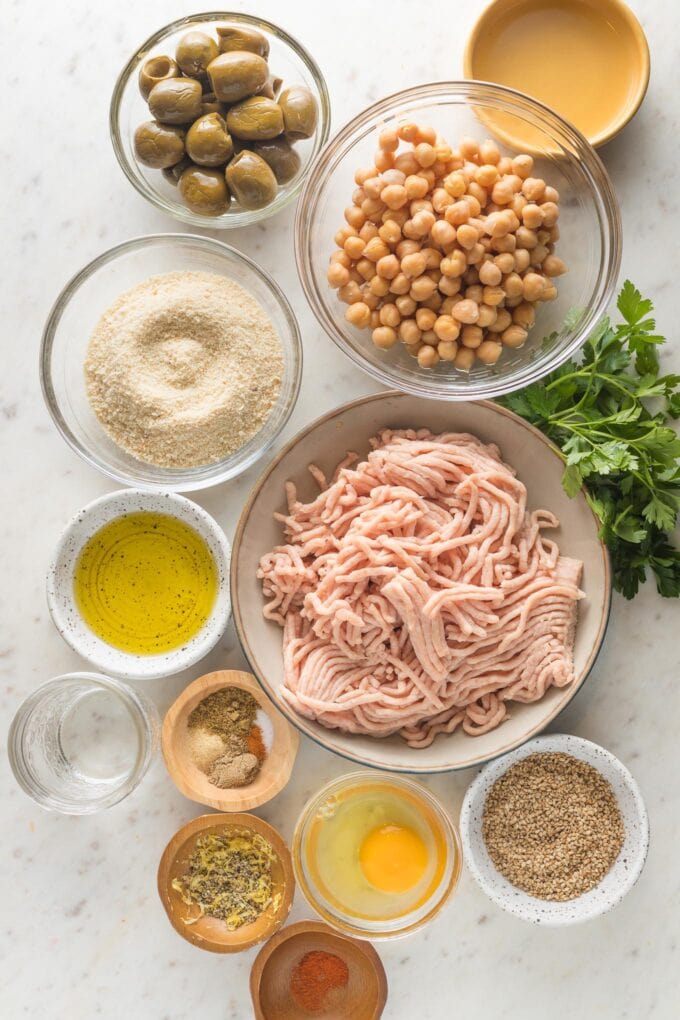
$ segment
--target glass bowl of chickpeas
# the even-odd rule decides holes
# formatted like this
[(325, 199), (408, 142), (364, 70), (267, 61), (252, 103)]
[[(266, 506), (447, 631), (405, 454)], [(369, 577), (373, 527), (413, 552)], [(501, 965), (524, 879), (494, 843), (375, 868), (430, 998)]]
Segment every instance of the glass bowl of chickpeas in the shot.
[(582, 345), (613, 295), (621, 258), (621, 223), (613, 186), (595, 150), (575, 128), (542, 104), (506, 87), (474, 81), (432, 83), (397, 93), (371, 106), (340, 130), (313, 163), (298, 204), (295, 231), (296, 257), (303, 289), (317, 319), (336, 344), (363, 369), (383, 383), (414, 394), (453, 400), (490, 398), (521, 388), (553, 371)]
[(325, 79), (311, 54), (296, 40), (271, 22), (244, 14), (211, 12), (184, 17), (160, 29), (138, 47), (123, 69), (115, 85), (110, 106), (110, 131), (114, 152), (125, 175), (139, 193), (159, 209), (188, 224), (216, 229), (244, 227), (279, 212), (298, 195), (309, 167), (329, 137), (330, 105)]

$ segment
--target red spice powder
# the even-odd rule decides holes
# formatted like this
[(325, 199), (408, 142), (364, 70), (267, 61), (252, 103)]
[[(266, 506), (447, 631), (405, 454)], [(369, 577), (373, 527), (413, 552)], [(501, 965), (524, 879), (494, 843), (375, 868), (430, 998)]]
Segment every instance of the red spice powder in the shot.
[(346, 963), (337, 956), (321, 950), (307, 952), (292, 970), (290, 982), (290, 992), (298, 1007), (312, 1014), (324, 1008), (327, 997), (331, 991), (346, 986), (349, 978), (349, 970)]
[(247, 750), (256, 757), (261, 764), (266, 756), (267, 752), (261, 729), (257, 724), (254, 723), (247, 737)]

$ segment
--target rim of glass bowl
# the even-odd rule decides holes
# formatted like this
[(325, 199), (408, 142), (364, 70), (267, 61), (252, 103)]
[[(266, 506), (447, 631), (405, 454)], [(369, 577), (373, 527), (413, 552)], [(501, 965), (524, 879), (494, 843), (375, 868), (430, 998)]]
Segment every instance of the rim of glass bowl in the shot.
[[(325, 79), (316, 61), (300, 42), (281, 28), (263, 18), (230, 11), (209, 11), (179, 18), (160, 29), (144, 41), (134, 52), (117, 78), (112, 95), (109, 114), (110, 137), (117, 160), (128, 180), (140, 194), (158, 208), (181, 221), (199, 227), (218, 230), (242, 227), (261, 221), (279, 212), (297, 197), (318, 154), (329, 138), (331, 109), (329, 94)], [(137, 170), (136, 164), (128, 159), (121, 135), (120, 109), (124, 92), (130, 78), (138, 71), (140, 59), (165, 38), (184, 28), (196, 27), (209, 21), (229, 21), (258, 29), (273, 36), (289, 47), (308, 69), (318, 92), (319, 106), (319, 122), (313, 150), (310, 154), (297, 182), (289, 189), (286, 185), (278, 191), (276, 199), (262, 209), (228, 213), (220, 217), (200, 216), (178, 202), (173, 202), (155, 190)]]
[[(157, 233), (132, 238), (105, 251), (88, 263), (66, 283), (52, 307), (45, 323), (40, 350), (40, 380), (45, 403), (56, 428), (67, 443), (86, 463), (113, 479), (133, 487), (156, 491), (169, 489), (175, 492), (196, 491), (222, 483), (242, 473), (259, 460), (272, 446), (290, 418), (298, 398), (302, 376), (303, 350), (299, 327), (290, 303), (274, 279), (245, 254), (222, 241), (188, 233)], [(282, 389), (277, 407), (259, 432), (234, 454), (220, 461), (194, 468), (178, 469), (164, 469), (166, 477), (155, 481), (117, 470), (82, 444), (71, 430), (63, 415), (53, 387), (51, 363), (54, 340), (63, 314), (74, 294), (96, 271), (128, 252), (166, 243), (195, 246), (218, 256), (232, 258), (243, 263), (269, 290), (278, 303), (288, 328), (288, 337), (281, 336), (283, 355), (290, 374), (290, 384), (286, 392)], [(148, 466), (139, 460), (141, 469)]]
[[(553, 371), (581, 347), (595, 324), (604, 315), (614, 293), (621, 260), (622, 234), (620, 211), (611, 181), (601, 160), (586, 138), (572, 125), (544, 104), (516, 90), (489, 82), (457, 80), (429, 83), (394, 93), (365, 109), (336, 133), (311, 166), (297, 208), (294, 232), (298, 273), (306, 298), (319, 323), (335, 344), (360, 368), (387, 386), (415, 395), (444, 400), (472, 400), (497, 397), (529, 385)], [(596, 286), (587, 312), (569, 343), (540, 360), (528, 361), (511, 380), (501, 374), (477, 381), (464, 375), (446, 377), (446, 385), (429, 384), (426, 372), (421, 382), (407, 381), (388, 367), (372, 364), (347, 343), (324, 308), (319, 283), (315, 280), (311, 225), (314, 221), (324, 183), (332, 176), (337, 166), (356, 142), (377, 129), (381, 117), (394, 114), (400, 106), (426, 100), (435, 103), (438, 97), (453, 96), (465, 98), (471, 106), (480, 101), (494, 101), (499, 111), (526, 117), (531, 115), (553, 134), (567, 150), (576, 156), (590, 186), (597, 212), (603, 247)]]
[[(439, 799), (425, 786), (404, 776), (361, 769), (345, 774), (327, 783), (306, 802), (297, 820), (292, 843), (292, 855), (296, 879), (307, 901), (320, 916), (336, 930), (362, 938), (379, 939), (402, 937), (422, 927), (438, 914), (456, 890), (462, 871), (463, 854), (461, 841), (456, 825)], [(442, 879), (427, 901), (414, 911), (387, 921), (358, 918), (338, 910), (328, 903), (317, 889), (313, 879), (308, 873), (305, 859), (306, 837), (319, 803), (342, 788), (359, 785), (365, 782), (382, 783), (408, 790), (426, 802), (438, 819), (447, 845), (448, 858)]]
[[(8, 732), (7, 749), (10, 766), (18, 784), (27, 795), (45, 809), (73, 815), (93, 814), (113, 806), (127, 797), (141, 783), (159, 746), (160, 720), (155, 704), (127, 683), (97, 672), (78, 671), (56, 676), (44, 682), (22, 701), (13, 718)], [(94, 801), (84, 801), (80, 803), (61, 797), (45, 787), (27, 765), (23, 745), (26, 727), (34, 710), (46, 691), (66, 681), (81, 680), (111, 691), (124, 702), (139, 735), (139, 754), (133, 770), (127, 781), (108, 795)]]

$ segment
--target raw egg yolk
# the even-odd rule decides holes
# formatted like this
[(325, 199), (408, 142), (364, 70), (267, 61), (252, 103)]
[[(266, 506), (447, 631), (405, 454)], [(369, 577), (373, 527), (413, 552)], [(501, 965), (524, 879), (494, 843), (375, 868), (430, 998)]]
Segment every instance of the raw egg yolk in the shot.
[(386, 893), (402, 893), (414, 887), (422, 878), (428, 862), (428, 853), (425, 844), (419, 835), (411, 829), (393, 824), (388, 824), (373, 830), (363, 841), (359, 850), (359, 857), (361, 868), (366, 879), (372, 886)]

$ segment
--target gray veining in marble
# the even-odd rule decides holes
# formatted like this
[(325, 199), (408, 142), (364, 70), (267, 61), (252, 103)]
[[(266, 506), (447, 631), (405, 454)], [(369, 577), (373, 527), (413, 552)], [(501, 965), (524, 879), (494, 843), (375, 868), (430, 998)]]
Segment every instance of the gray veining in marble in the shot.
[[(44, 572), (58, 534), (76, 508), (115, 486), (82, 463), (59, 438), (43, 406), (37, 376), (37, 354), (44, 317), (63, 283), (95, 254), (135, 234), (182, 229), (135, 194), (116, 164), (108, 139), (108, 101), (115, 76), (135, 45), (160, 25), (200, 6), (177, 0), (98, 4), (77, 0), (3, 0), (0, 20), (3, 60), (3, 130), (0, 134), (2, 261), (2, 359), (0, 407), (3, 477), (0, 522), (3, 580), (0, 590), (0, 729), (4, 734), (18, 702), (44, 678), (83, 666), (52, 627), (44, 599)], [(680, 798), (677, 780), (678, 688), (678, 603), (663, 602), (649, 586), (633, 604), (616, 597), (606, 645), (589, 682), (555, 727), (602, 743), (622, 759), (638, 779), (651, 816), (652, 844), (646, 871), (626, 901), (612, 913), (583, 928), (538, 931), (493, 907), (466, 873), (455, 898), (429, 929), (409, 939), (379, 946), (391, 986), (385, 1020), (443, 1020), (452, 1016), (489, 1020), (648, 1020), (673, 1020), (680, 1011), (678, 838), (680, 834)], [(216, 958), (184, 943), (168, 925), (155, 890), (155, 870), (163, 847), (178, 826), (201, 811), (174, 789), (158, 759), (141, 787), (127, 801), (99, 817), (69, 818), (45, 814), (18, 790), (4, 760), (1, 769), (3, 857), (1, 875), (0, 1014), (8, 1020), (117, 1020), (122, 1016), (140, 1020), (242, 1020), (250, 1016), (248, 974), (255, 950), (238, 957)], [(463, 42), (482, 0), (363, 2), (349, 0), (341, 5), (234, 1), (234, 8), (281, 21), (313, 51), (329, 81), (335, 130), (369, 102), (410, 84), (460, 75)], [(623, 272), (655, 300), (661, 330), (675, 340), (663, 363), (680, 372), (675, 308), (679, 246), (678, 9), (669, 2), (634, 0), (652, 47), (652, 80), (644, 107), (628, 129), (602, 151), (622, 205), (625, 242)], [(307, 309), (291, 258), (293, 210), (258, 227), (222, 236), (260, 262), (282, 285), (299, 315), (306, 361), (301, 398), (281, 442), (319, 412), (377, 388), (330, 344)], [(290, 836), (298, 809), (320, 782), (345, 771), (345, 764), (303, 739), (293, 781), (261, 814)], [(232, 629), (198, 670), (145, 685), (162, 713), (187, 681), (210, 668), (245, 665)], [(197, 497), (232, 536), (239, 508), (258, 468), (240, 479)], [(470, 773), (434, 779), (430, 784), (456, 816)], [(292, 918), (311, 914), (298, 896)]]

